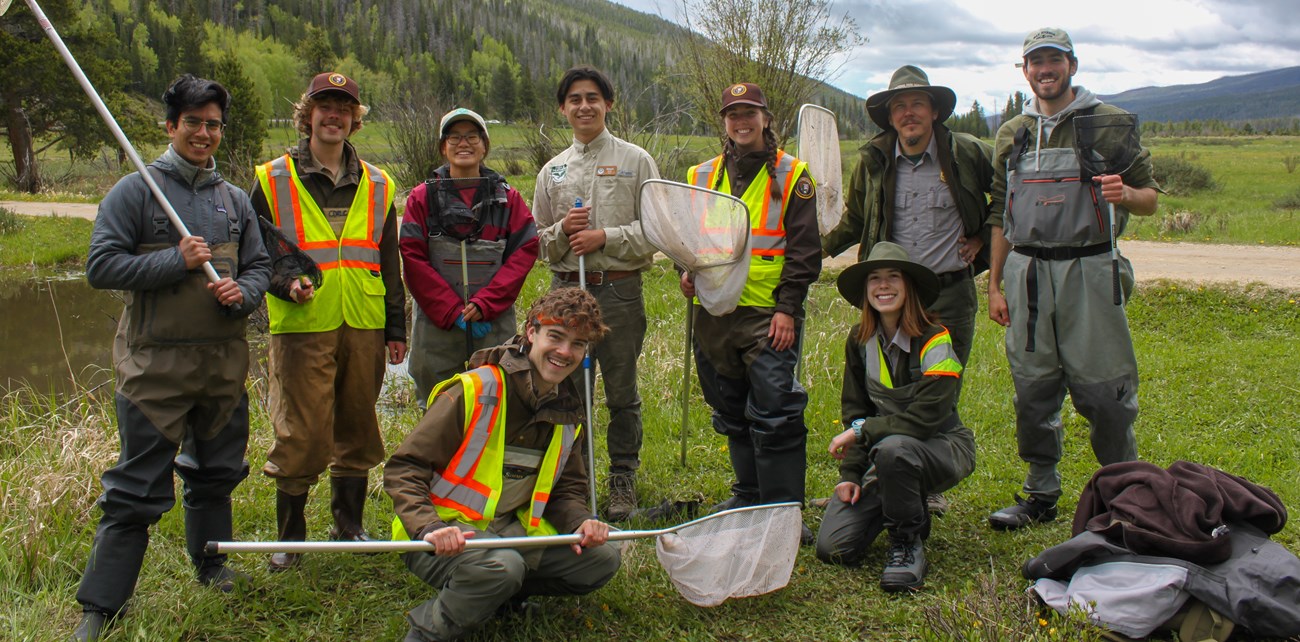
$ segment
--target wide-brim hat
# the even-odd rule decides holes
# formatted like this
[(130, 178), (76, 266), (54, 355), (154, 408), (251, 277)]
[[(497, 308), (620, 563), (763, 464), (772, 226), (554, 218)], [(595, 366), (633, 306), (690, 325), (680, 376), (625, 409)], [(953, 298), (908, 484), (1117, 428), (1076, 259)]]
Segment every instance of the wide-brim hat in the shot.
[(946, 121), (953, 113), (956, 103), (956, 96), (954, 90), (943, 86), (931, 85), (925, 72), (916, 66), (906, 65), (896, 70), (891, 79), (889, 88), (869, 97), (866, 104), (868, 115), (881, 129), (889, 132), (893, 127), (890, 121), (889, 102), (895, 95), (909, 91), (922, 91), (930, 96), (939, 123)]
[(898, 269), (911, 278), (914, 291), (922, 307), (927, 308), (937, 300), (941, 286), (940, 282), (936, 274), (926, 266), (911, 260), (904, 248), (891, 242), (878, 242), (873, 247), (867, 259), (845, 269), (837, 278), (837, 288), (842, 296), (855, 307), (862, 308), (866, 282), (869, 275), (874, 269), (893, 268)]
[(329, 92), (336, 92), (346, 95), (359, 104), (361, 103), (358, 83), (340, 72), (324, 72), (315, 76), (308, 87), (307, 96), (312, 97)]

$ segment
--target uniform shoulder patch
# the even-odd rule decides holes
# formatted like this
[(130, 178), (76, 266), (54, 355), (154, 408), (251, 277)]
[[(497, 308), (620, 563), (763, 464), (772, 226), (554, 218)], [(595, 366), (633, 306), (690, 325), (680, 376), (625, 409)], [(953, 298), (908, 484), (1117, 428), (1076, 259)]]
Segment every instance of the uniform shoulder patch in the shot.
[(815, 195), (815, 189), (812, 180), (806, 175), (797, 180), (793, 190), (796, 195), (805, 200), (810, 199)]
[(553, 183), (561, 183), (565, 180), (567, 173), (567, 164), (563, 164), (561, 165), (555, 165), (550, 167), (551, 178)]

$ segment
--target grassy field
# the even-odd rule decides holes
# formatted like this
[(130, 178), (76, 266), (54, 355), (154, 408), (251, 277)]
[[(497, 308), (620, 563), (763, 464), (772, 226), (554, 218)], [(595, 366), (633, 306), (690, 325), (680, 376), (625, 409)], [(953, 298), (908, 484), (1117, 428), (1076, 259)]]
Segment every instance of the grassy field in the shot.
[[(1070, 537), (1068, 520), (1080, 489), (1097, 466), (1088, 449), (1085, 422), (1068, 407), (1063, 518), (1052, 524), (1015, 533), (994, 533), (984, 522), (990, 512), (1007, 504), (1023, 478), (1024, 467), (1015, 454), (1011, 386), (998, 327), (981, 318), (963, 399), (962, 415), (978, 436), (978, 467), (974, 474), (949, 494), (954, 508), (937, 521), (926, 550), (933, 568), (924, 591), (900, 598), (882, 593), (876, 584), (885, 548), (878, 541), (864, 569), (827, 566), (802, 548), (789, 587), (776, 593), (700, 610), (677, 596), (645, 540), (625, 549), (623, 569), (609, 586), (587, 597), (542, 599), (542, 616), (526, 621), (493, 622), (475, 640), (575, 639), (580, 640), (1093, 640), (1098, 632), (1071, 619), (1040, 615), (1025, 597), (1019, 566), (1029, 557)], [(1288, 505), (1300, 501), (1300, 408), (1294, 402), (1300, 370), (1292, 350), (1300, 325), (1296, 295), (1261, 289), (1234, 290), (1146, 284), (1128, 306), (1143, 377), (1137, 434), (1142, 458), (1163, 466), (1181, 458), (1212, 465), (1273, 488)], [(98, 475), (117, 458), (111, 391), (103, 390), (59, 398), (25, 390), (0, 398), (0, 577), (0, 640), (63, 640), (80, 615), (73, 597), (97, 522)], [(109, 640), (398, 640), (405, 631), (403, 612), (431, 595), (393, 556), (313, 555), (295, 572), (269, 575), (262, 555), (233, 556), (230, 564), (253, 576), (253, 589), (229, 596), (200, 589), (184, 552), (182, 511), (173, 510), (157, 525), (131, 611)], [(717, 501), (726, 495), (731, 476), (723, 439), (708, 428), (708, 411), (692, 381), (689, 464), (678, 464), (679, 405), (684, 307), (670, 266), (660, 262), (646, 275), (646, 306), (652, 322), (640, 373), (646, 434), (640, 493), (646, 506), (666, 498)], [(827, 496), (837, 480), (834, 463), (824, 450), (837, 425), (843, 337), (856, 312), (839, 298), (828, 273), (812, 288), (806, 350), (809, 498)], [(253, 426), (248, 458), (254, 472), (234, 493), (237, 538), (274, 539), (274, 487), (258, 472), (271, 441), (263, 376), (250, 381)], [(381, 400), (381, 418), (390, 452), (417, 419), (408, 381), (393, 379)], [(387, 535), (392, 512), (377, 470), (372, 476), (366, 526), (374, 533)], [(327, 485), (315, 489), (309, 508), (310, 538), (323, 539), (329, 526)], [(546, 270), (536, 268), (520, 300), (531, 301), (547, 284)], [(1274, 538), (1292, 550), (1300, 550), (1300, 527), (1293, 522)], [(803, 519), (816, 530), (822, 512), (809, 508)]]
[[(1300, 166), (1300, 137), (1153, 138), (1145, 141), (1155, 157), (1175, 157), (1209, 170), (1216, 187), (1184, 195), (1163, 195), (1159, 211), (1151, 217), (1133, 217), (1124, 237), (1130, 239), (1249, 244), (1292, 245), (1300, 244)], [(38, 195), (19, 194), (0, 184), (0, 200), (64, 200), (95, 203), (126, 170), (106, 153), (90, 162), (71, 164), (66, 157), (52, 151), (44, 153), (42, 170), (51, 185), (58, 186)], [(534, 126), (530, 125), (493, 125), (491, 131), (493, 146), (487, 164), (506, 173), (511, 183), (531, 202), (537, 168), (531, 161), (527, 144)], [(648, 148), (658, 160), (665, 177), (678, 181), (688, 166), (717, 154), (719, 147), (716, 138), (706, 136), (652, 138), (647, 135), (635, 135), (632, 140)], [(383, 166), (396, 162), (386, 122), (369, 123), (353, 138), (362, 156)], [(267, 159), (296, 143), (297, 134), (290, 126), (270, 127), (264, 148)], [(841, 140), (842, 163), (846, 181), (857, 159), (857, 149), (865, 140)], [(567, 127), (548, 127), (546, 133), (561, 150), (570, 141)], [(9, 165), (9, 148), (0, 146), (0, 168)], [(155, 157), (162, 148), (140, 149), (146, 160)]]

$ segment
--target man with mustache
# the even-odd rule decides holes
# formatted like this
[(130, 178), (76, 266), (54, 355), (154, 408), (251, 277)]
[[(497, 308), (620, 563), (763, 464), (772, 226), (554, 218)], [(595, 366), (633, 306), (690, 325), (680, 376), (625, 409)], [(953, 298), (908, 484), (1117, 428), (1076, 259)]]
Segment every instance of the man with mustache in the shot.
[[(295, 107), (294, 122), (304, 138), (286, 154), (257, 168), (258, 181), (251, 193), (254, 209), (317, 262), (323, 276), (320, 284), (302, 276), (272, 274), (267, 305), (270, 323), (269, 369), (270, 415), (276, 437), (262, 472), (276, 481), (278, 538), (282, 541), (306, 540), (305, 506), (310, 488), (328, 467), (332, 492), (333, 540), (367, 540), (362, 523), (369, 471), (383, 461), (385, 453), (374, 408), (383, 382), (385, 363), (400, 364), (406, 354), (405, 295), (400, 268), (398, 221), (393, 203), (397, 187), (386, 172), (360, 159), (348, 138), (360, 128), (368, 108), (360, 103), (358, 83), (338, 72), (317, 74)], [(269, 570), (282, 571), (298, 565), (299, 554), (277, 553), (270, 557)]]
[[(905, 248), (910, 258), (938, 274), (941, 286), (938, 298), (928, 309), (949, 330), (959, 359), (966, 366), (970, 355), (978, 306), (974, 275), (986, 268), (989, 208), (993, 171), (991, 146), (969, 134), (951, 132), (943, 123), (953, 112), (957, 97), (949, 87), (931, 85), (924, 71), (909, 64), (895, 71), (888, 90), (872, 95), (867, 102), (868, 115), (884, 131), (862, 147), (847, 190), (844, 220), (821, 241), (828, 256), (838, 255), (859, 242), (858, 261), (865, 260), (877, 242), (890, 241)], [(941, 513), (947, 508), (947, 500), (938, 494), (926, 498), (932, 512)]]
[[(1030, 465), (1021, 498), (988, 518), (993, 529), (1008, 530), (1054, 519), (1061, 486), (1057, 465), (1062, 453), (1061, 407), (1067, 390), (1076, 409), (1089, 423), (1093, 452), (1101, 465), (1137, 459), (1133, 425), (1137, 415), (1137, 364), (1123, 306), (1114, 303), (1111, 238), (1120, 235), (1129, 214), (1150, 215), (1156, 211), (1159, 187), (1153, 178), (1149, 151), (1142, 148), (1134, 163), (1121, 174), (1095, 177), (1091, 183), (1082, 183), (1074, 141), (1077, 118), (1126, 112), (1102, 103), (1091, 91), (1071, 85), (1079, 64), (1071, 40), (1065, 30), (1044, 27), (1028, 33), (1023, 46), (1023, 72), (1034, 94), (1022, 114), (1001, 125), (995, 140), (991, 262), (988, 292), (990, 318), (1007, 328), (1006, 350), (1015, 387), (1016, 431), (1020, 457)], [(1118, 269), (1126, 299), (1133, 282), (1132, 266), (1120, 256)], [(1106, 203), (1115, 206), (1114, 231), (1107, 222)]]

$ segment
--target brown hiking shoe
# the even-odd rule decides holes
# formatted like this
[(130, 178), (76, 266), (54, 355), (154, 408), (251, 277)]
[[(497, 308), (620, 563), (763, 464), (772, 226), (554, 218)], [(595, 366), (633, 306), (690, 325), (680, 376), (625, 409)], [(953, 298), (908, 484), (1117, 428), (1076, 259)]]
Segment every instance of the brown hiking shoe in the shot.
[(635, 484), (635, 473), (629, 472), (611, 473), (608, 479), (609, 494), (606, 505), (605, 516), (608, 521), (621, 521), (626, 519), (638, 506)]
[(931, 493), (926, 495), (925, 500), (927, 511), (936, 517), (944, 515), (950, 507), (950, 501), (941, 493)]

